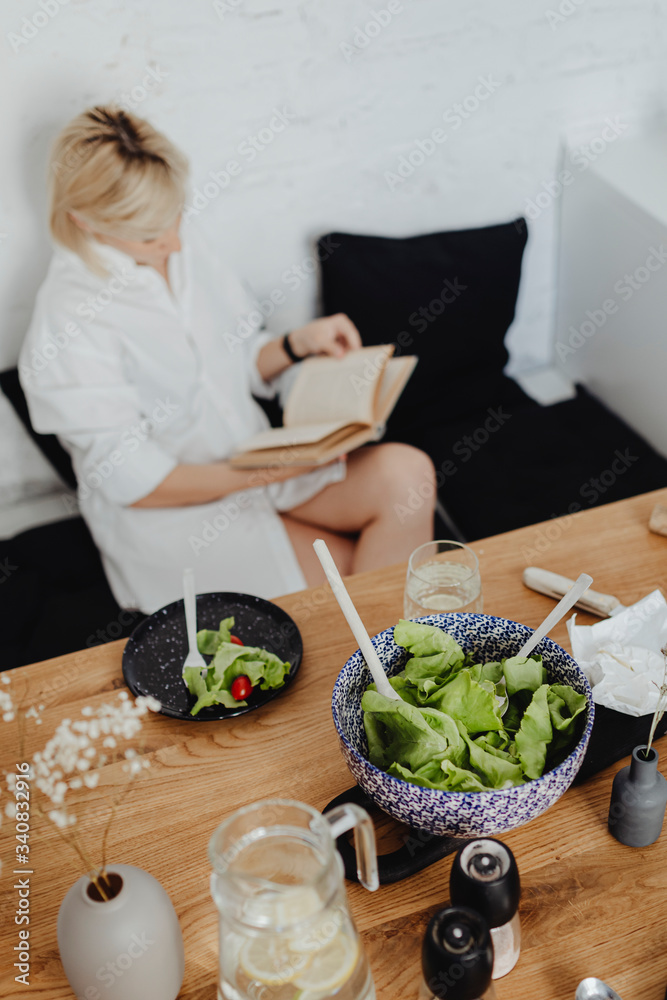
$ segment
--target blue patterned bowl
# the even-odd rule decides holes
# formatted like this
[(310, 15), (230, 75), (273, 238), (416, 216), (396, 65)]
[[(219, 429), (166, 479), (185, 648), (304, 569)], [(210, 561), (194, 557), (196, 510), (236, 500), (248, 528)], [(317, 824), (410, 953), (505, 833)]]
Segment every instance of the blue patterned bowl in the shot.
[[(389, 775), (369, 762), (361, 705), (362, 694), (372, 678), (359, 650), (352, 655), (339, 674), (333, 690), (332, 711), (344, 758), (357, 783), (382, 810), (408, 826), (434, 834), (473, 837), (497, 835), (527, 823), (553, 805), (572, 783), (583, 761), (593, 727), (594, 705), (590, 685), (577, 663), (566, 651), (549, 639), (544, 639), (538, 646), (550, 682), (567, 683), (587, 698), (584, 731), (578, 743), (564, 762), (540, 778), (519, 786), (485, 792), (448, 792), (420, 787)], [(474, 652), (478, 659), (485, 662), (515, 655), (533, 631), (529, 627), (506, 619), (479, 614), (456, 613), (431, 615), (419, 619), (422, 623), (439, 627), (454, 637), (466, 652)], [(394, 643), (392, 627), (371, 640), (388, 675), (392, 676), (402, 669), (410, 654)]]

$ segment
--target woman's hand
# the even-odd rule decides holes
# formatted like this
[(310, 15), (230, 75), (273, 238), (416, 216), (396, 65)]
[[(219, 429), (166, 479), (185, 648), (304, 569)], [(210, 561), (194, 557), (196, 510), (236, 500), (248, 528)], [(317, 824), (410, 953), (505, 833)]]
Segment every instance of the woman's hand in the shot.
[(301, 358), (314, 354), (327, 355), (340, 358), (351, 350), (359, 349), (362, 345), (361, 338), (359, 332), (348, 316), (342, 313), (317, 319), (299, 328), (292, 330), (289, 335), (290, 344), (295, 354)]
[[(353, 323), (345, 314), (340, 313), (332, 316), (317, 319), (289, 333), (289, 343), (295, 355), (300, 359), (313, 354), (327, 355), (340, 358), (350, 351), (360, 348), (362, 344), (359, 332)], [(293, 363), (283, 346), (283, 337), (278, 337), (264, 345), (257, 357), (257, 368), (264, 381), (269, 382)]]

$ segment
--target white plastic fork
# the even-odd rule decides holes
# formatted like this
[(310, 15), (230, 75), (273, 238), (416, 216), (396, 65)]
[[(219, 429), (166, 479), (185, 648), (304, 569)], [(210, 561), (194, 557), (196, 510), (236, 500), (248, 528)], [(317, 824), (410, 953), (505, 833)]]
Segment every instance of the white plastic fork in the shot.
[(346, 588), (339, 571), (324, 540), (315, 539), (313, 546), (342, 612), (359, 646), (379, 693), (392, 700), (403, 700), (390, 684), (375, 648)]
[(589, 575), (582, 573), (541, 624), (523, 645), (515, 656), (526, 658), (539, 643), (576, 603), (593, 582), (593, 578)]
[(206, 662), (197, 647), (197, 629), (196, 600), (194, 576), (193, 568), (186, 568), (183, 573), (183, 585), (185, 614), (188, 643), (188, 652), (183, 665), (183, 671), (187, 667), (196, 667), (200, 669), (201, 676), (205, 678), (208, 668)]

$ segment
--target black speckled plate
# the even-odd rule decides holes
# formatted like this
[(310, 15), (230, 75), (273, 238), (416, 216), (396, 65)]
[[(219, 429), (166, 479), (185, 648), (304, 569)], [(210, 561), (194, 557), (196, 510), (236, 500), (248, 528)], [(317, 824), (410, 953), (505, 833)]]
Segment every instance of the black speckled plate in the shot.
[[(179, 600), (160, 609), (140, 623), (132, 633), (124, 649), (122, 667), (126, 683), (134, 695), (151, 695), (161, 702), (163, 715), (191, 721), (207, 721), (225, 719), (252, 711), (281, 694), (292, 681), (300, 665), (303, 653), (302, 637), (293, 619), (277, 605), (256, 596), (234, 593), (208, 593), (197, 595), (197, 629), (218, 629), (220, 620), (233, 615), (235, 622), (233, 633), (247, 645), (265, 648), (292, 665), (281, 688), (263, 691), (258, 688), (250, 695), (246, 706), (231, 709), (218, 704), (203, 709), (194, 717), (190, 713), (196, 699), (191, 695), (182, 679), (182, 667), (188, 651), (183, 600)], [(211, 657), (204, 657), (210, 663)]]

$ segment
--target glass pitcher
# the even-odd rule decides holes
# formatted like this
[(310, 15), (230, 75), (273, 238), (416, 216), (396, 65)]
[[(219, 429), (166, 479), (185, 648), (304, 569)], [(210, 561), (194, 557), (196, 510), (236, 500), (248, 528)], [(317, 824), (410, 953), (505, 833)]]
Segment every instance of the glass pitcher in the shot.
[(376, 1000), (369, 964), (349, 910), (343, 882), (343, 865), (334, 843), (343, 832), (354, 828), (359, 881), (372, 891), (378, 888), (377, 861), (373, 823), (367, 813), (357, 805), (347, 803), (322, 815), (308, 805), (292, 800), (268, 799), (237, 810), (215, 830), (208, 847), (212, 866), (211, 891), (219, 912), (219, 1000)]

